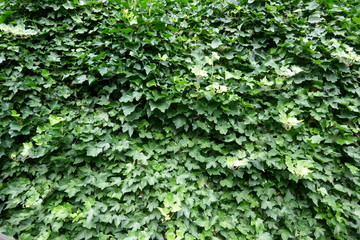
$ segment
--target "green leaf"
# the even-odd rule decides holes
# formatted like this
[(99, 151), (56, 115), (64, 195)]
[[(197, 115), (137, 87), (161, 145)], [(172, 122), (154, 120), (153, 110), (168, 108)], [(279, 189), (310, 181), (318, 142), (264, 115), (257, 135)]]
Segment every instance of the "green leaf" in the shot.
[(50, 54), (48, 56), (49, 61), (52, 62), (59, 62), (60, 60), (60, 56), (58, 54), (54, 52), (50, 52)]
[(142, 94), (142, 93), (135, 91), (133, 92), (128, 92), (122, 96), (119, 100), (121, 102), (132, 102), (134, 99), (138, 101), (141, 98)]
[(256, 232), (258, 233), (262, 232), (264, 228), (265, 228), (263, 222), (265, 221), (261, 220), (263, 219), (257, 218), (254, 223)]
[(127, 105), (123, 105), (122, 109), (124, 113), (125, 116), (127, 116), (131, 114), (136, 109), (136, 105), (130, 104), (125, 104)]
[(315, 135), (310, 138), (311, 142), (311, 143), (318, 144), (325, 139), (326, 138), (324, 138), (319, 135)]
[(19, 112), (18, 114), (16, 110), (11, 110), (11, 116), (13, 117), (17, 117), (15, 118), (19, 117), (20, 117), (20, 116)]
[(145, 70), (147, 75), (154, 69), (150, 66), (148, 65), (144, 67)]
[(99, 73), (103, 76), (106, 75), (109, 71), (110, 70), (106, 67), (101, 67), (98, 69)]
[(170, 215), (170, 211), (169, 209), (165, 207), (166, 208), (162, 208), (158, 207), (159, 211), (160, 211), (164, 218), (164, 220), (170, 220), (170, 216), (169, 213)]
[(235, 225), (234, 223), (231, 219), (227, 218), (222, 221), (220, 221), (219, 225), (224, 228), (228, 229), (232, 229), (236, 226)]
[(103, 150), (102, 147), (94, 146), (88, 146), (87, 149), (87, 156), (90, 156), (95, 157), (99, 155)]
[(166, 235), (166, 239), (171, 240), (175, 240), (176, 238), (176, 237), (175, 233), (171, 232), (173, 233), (167, 233)]
[(270, 233), (266, 233), (268, 232), (264, 233), (263, 233), (259, 235), (258, 239), (261, 240), (272, 240), (273, 238)]
[(156, 81), (154, 80), (152, 80), (146, 83), (147, 88), (148, 87), (151, 87), (156, 85)]
[(151, 100), (149, 103), (151, 111), (155, 111), (153, 110), (158, 109), (163, 113), (170, 107), (171, 103), (165, 100), (153, 101)]
[(208, 76), (208, 72), (207, 71), (202, 69), (202, 66), (198, 65), (196, 65), (191, 68), (192, 74), (193, 72), (197, 79), (198, 78), (206, 77)]
[(159, 58), (163, 61), (165, 61), (169, 58), (167, 54), (162, 55), (162, 57), (159, 53)]
[(229, 127), (229, 125), (224, 123), (220, 123), (216, 125), (215, 128), (217, 130), (222, 134), (227, 134)]
[(228, 157), (226, 161), (228, 168), (232, 169), (235, 168), (247, 166), (249, 164), (249, 160), (247, 159), (239, 160), (238, 158), (234, 157)]
[(6, 61), (5, 54), (4, 53), (0, 53), (0, 65), (1, 63)]
[(61, 117), (58, 117), (54, 115), (50, 115), (49, 118), (48, 117), (51, 126), (55, 125), (65, 120)]
[(131, 137), (134, 131), (134, 125), (133, 125), (126, 123), (123, 125), (122, 126), (123, 132), (128, 132), (130, 137)]
[(33, 146), (32, 142), (26, 142), (28, 143), (23, 143), (23, 149), (20, 154), (22, 155), (20, 156), (27, 157), (32, 153), (31, 151), (33, 147)]
[(311, 23), (318, 23), (324, 20), (325, 19), (321, 18), (319, 14), (312, 14), (314, 15), (310, 15), (308, 19), (308, 22)]
[(264, 209), (271, 209), (276, 205), (270, 201), (264, 200), (263, 202), (262, 200), (261, 208)]
[(81, 75), (76, 78), (79, 83), (82, 83), (86, 81), (87, 80), (87, 76), (85, 75)]
[(91, 208), (87, 211), (86, 218), (86, 219), (83, 225), (83, 227), (88, 228), (88, 229), (95, 228), (96, 226), (94, 222), (92, 221), (96, 212), (95, 211), (93, 208)]
[(360, 22), (360, 17), (353, 17), (352, 19), (355, 23), (359, 24)]
[(345, 163), (346, 167), (350, 170), (352, 174), (356, 174), (359, 170), (359, 169), (351, 164), (347, 163)]
[(186, 124), (186, 119), (183, 117), (176, 117), (173, 121), (174, 125), (175, 123), (176, 128), (180, 128)]
[(12, 15), (14, 12), (15, 11), (5, 11), (0, 17), (0, 24), (4, 23), (8, 17)]
[(288, 230), (284, 229), (280, 229), (280, 231), (279, 231), (281, 235), (281, 239), (283, 240), (287, 240), (291, 238), (293, 238), (293, 236)]
[(211, 43), (211, 45), (210, 45), (213, 49), (217, 48), (223, 44), (220, 39), (214, 39)]

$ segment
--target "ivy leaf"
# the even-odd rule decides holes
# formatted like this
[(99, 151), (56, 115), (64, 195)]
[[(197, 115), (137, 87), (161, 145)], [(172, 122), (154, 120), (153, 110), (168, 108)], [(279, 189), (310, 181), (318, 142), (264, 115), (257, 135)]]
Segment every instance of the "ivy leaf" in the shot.
[(228, 157), (226, 162), (228, 167), (229, 168), (231, 169), (241, 167), (247, 166), (249, 162), (249, 160), (247, 159), (240, 160), (234, 157)]
[(191, 68), (192, 74), (193, 72), (197, 79), (198, 78), (206, 77), (208, 76), (208, 72), (202, 69), (202, 66), (197, 65)]
[(144, 67), (145, 70), (147, 75), (154, 69), (152, 68), (151, 67), (147, 65), (147, 66)]
[(160, 100), (156, 101), (150, 101), (149, 103), (151, 111), (154, 111), (154, 109), (158, 109), (162, 112), (164, 113), (170, 106), (171, 103), (165, 100)]
[(6, 60), (5, 55), (3, 52), (1, 55), (0, 53), (0, 64)]
[(263, 233), (259, 235), (258, 239), (261, 240), (269, 240), (273, 239), (273, 238), (270, 233), (266, 233), (268, 232), (264, 233)]
[(59, 62), (60, 60), (60, 56), (58, 54), (54, 52), (50, 52), (50, 54), (48, 56), (49, 61), (52, 62)]
[(358, 168), (349, 163), (345, 163), (346, 167), (348, 167), (352, 174), (356, 174), (359, 170)]
[(220, 39), (215, 39), (212, 41), (210, 46), (214, 49), (215, 49), (222, 45), (223, 44)]
[(136, 105), (130, 104), (126, 104), (128, 105), (123, 105), (122, 109), (124, 113), (125, 116), (127, 116), (131, 114), (133, 111), (134, 113), (134, 111), (136, 107)]
[(321, 18), (319, 14), (312, 14), (314, 15), (310, 15), (308, 19), (308, 22), (311, 23), (318, 23), (322, 21), (324, 19), (322, 18)]
[(176, 117), (173, 121), (174, 125), (175, 123), (176, 128), (180, 128), (186, 124), (186, 119), (183, 117)]
[(78, 82), (78, 83), (82, 83), (86, 81), (87, 80), (87, 76), (85, 75), (81, 75), (76, 78)]
[(128, 132), (130, 137), (131, 137), (134, 131), (134, 125), (132, 125), (127, 123), (123, 125), (122, 126), (123, 132)]
[(162, 55), (162, 57), (159, 53), (159, 58), (163, 61), (165, 61), (169, 58), (167, 54)]
[(106, 67), (101, 67), (98, 69), (99, 73), (103, 76), (106, 75), (109, 71), (110, 70)]
[(303, 122), (303, 120), (299, 120), (295, 117), (290, 117), (283, 114), (281, 114), (280, 117), (280, 121), (281, 121), (283, 125), (286, 130), (290, 130), (292, 127), (297, 126), (302, 122)]
[(353, 17), (352, 19), (355, 23), (359, 24), (360, 22), (360, 17)]
[(217, 130), (222, 134), (227, 134), (229, 126), (227, 124), (223, 123), (220, 123), (216, 125), (215, 128)]
[(233, 229), (235, 224), (234, 225), (233, 221), (230, 220), (232, 219), (224, 219), (223, 221), (219, 221), (221, 222), (219, 223), (221, 227), (228, 229)]
[(169, 213), (170, 215), (170, 211), (169, 209), (165, 207), (166, 208), (162, 208), (158, 207), (159, 210), (163, 216), (165, 221), (170, 220), (170, 216)]
[(95, 227), (96, 226), (94, 222), (92, 221), (95, 214), (95, 210), (92, 208), (90, 208), (87, 212), (86, 220), (85, 221), (83, 225), (86, 228), (90, 229)]
[(326, 138), (324, 138), (319, 135), (315, 135), (310, 138), (311, 142), (311, 143), (318, 144), (325, 139)]
[(91, 156), (94, 157), (98, 156), (102, 151), (102, 148), (97, 146), (88, 146), (87, 149), (87, 156)]
[(20, 154), (24, 157), (30, 156), (32, 148), (33, 148), (33, 146), (32, 142), (26, 142), (28, 143), (23, 143), (23, 149)]
[(152, 80), (146, 83), (147, 88), (148, 87), (156, 86), (156, 81), (154, 80)]
[(48, 117), (51, 126), (55, 125), (65, 120), (61, 117), (59, 117), (52, 115), (50, 115), (49, 118)]
[(270, 201), (264, 200), (263, 202), (262, 200), (261, 208), (264, 209), (272, 209), (273, 208), (275, 204)]

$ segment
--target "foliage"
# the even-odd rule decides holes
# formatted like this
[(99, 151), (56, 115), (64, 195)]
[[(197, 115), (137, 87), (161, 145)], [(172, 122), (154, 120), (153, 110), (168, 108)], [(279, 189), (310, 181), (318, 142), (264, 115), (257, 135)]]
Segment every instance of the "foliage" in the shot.
[(0, 105), (0, 231), (21, 240), (34, 239), (177, 239), (358, 239), (360, 226), (359, 132), (360, 88), (359, 16), (360, 6), (357, 0), (337, 1), (311, 0), (211, 0), (205, 1), (139, 0), (135, 1), (71, 0), (1, 0), (0, 5)]

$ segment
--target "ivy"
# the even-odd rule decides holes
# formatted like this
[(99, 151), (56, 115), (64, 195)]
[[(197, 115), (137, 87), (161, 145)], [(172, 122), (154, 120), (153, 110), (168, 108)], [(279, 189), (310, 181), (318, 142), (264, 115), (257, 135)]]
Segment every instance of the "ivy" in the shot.
[(356, 0), (338, 1), (277, 1), (232, 0), (220, 1), (166, 0), (108, 1), (103, 0), (25, 1), (0, 1), (0, 191), (0, 232), (20, 240), (33, 239), (187, 239), (357, 239), (360, 234), (359, 123), (360, 100), (359, 4)]

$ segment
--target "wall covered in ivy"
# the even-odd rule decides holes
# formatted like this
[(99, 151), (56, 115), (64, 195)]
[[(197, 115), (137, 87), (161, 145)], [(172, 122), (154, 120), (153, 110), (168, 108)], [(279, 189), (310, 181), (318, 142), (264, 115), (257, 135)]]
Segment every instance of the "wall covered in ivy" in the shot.
[(0, 0), (0, 232), (20, 240), (118, 239), (131, 240), (163, 239), (174, 240), (302, 239), (338, 239), (357, 240), (360, 234), (360, 149), (359, 145), (360, 77), (360, 4), (355, 0), (267, 0), (136, 0), (131, 1), (107, 0)]

